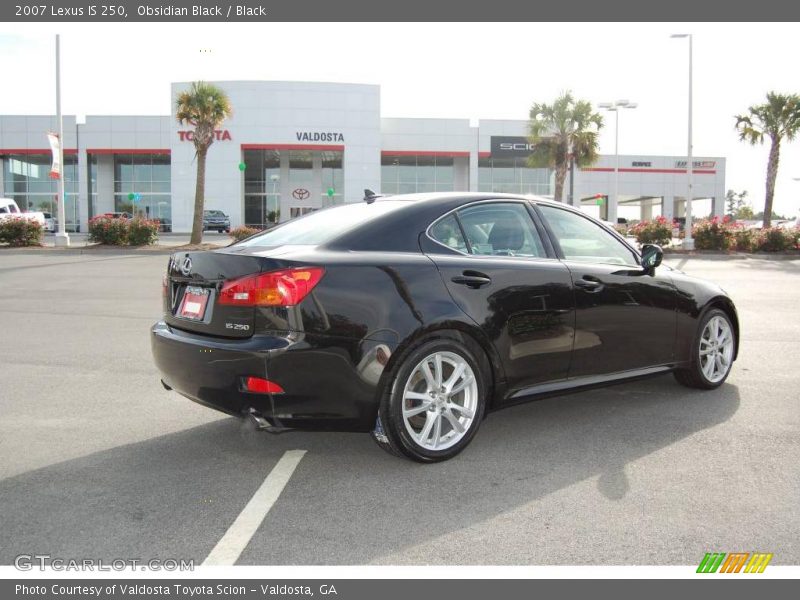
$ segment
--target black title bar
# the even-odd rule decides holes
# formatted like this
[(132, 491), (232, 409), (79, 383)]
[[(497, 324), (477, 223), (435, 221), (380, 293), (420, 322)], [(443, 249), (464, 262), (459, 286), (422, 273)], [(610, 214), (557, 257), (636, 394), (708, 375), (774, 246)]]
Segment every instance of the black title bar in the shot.
[[(648, 2), (641, 0), (573, 0), (569, 2), (504, 0), (481, 2), (473, 0), (397, 0), (391, 1), (361, 0), (240, 0), (234, 3), (202, 0), (146, 2), (126, 0), (113, 0), (104, 4), (89, 0), (60, 0), (47, 2), (13, 1), (0, 3), (0, 20), (10, 22), (157, 22), (161, 21), (234, 22), (308, 22), (431, 21), (435, 22), (572, 21), (604, 22), (619, 21), (696, 21), (700, 22), (769, 21), (787, 22), (800, 19), (800, 5), (782, 0), (760, 0), (757, 6), (738, 0), (669, 0), (665, 2)], [(535, 42), (535, 29), (530, 36)], [(602, 29), (597, 34), (602, 39)]]

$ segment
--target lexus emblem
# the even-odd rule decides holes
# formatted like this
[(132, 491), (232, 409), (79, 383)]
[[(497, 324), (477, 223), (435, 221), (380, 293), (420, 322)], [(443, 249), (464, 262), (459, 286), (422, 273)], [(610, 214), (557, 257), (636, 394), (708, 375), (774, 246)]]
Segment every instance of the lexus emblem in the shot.
[(185, 276), (189, 276), (191, 272), (192, 264), (191, 258), (187, 255), (182, 262), (180, 268), (181, 273)]
[(304, 200), (310, 197), (310, 193), (309, 190), (302, 188), (297, 188), (292, 191), (292, 196), (297, 200)]

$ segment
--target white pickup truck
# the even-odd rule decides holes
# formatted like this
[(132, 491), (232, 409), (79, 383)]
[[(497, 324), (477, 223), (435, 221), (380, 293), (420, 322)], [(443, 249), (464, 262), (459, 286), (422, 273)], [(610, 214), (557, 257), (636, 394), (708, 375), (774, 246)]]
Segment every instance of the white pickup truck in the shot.
[(18, 206), (13, 199), (0, 198), (0, 220), (18, 217), (24, 218), (36, 221), (43, 227), (45, 226), (45, 216), (43, 212), (24, 212), (20, 211)]

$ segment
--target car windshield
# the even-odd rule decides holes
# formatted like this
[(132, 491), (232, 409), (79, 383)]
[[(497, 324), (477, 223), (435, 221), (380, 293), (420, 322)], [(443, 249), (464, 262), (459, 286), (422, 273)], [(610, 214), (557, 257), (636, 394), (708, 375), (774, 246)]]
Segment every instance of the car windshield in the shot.
[(325, 243), (371, 220), (394, 211), (408, 203), (401, 201), (382, 201), (368, 204), (362, 202), (343, 205), (314, 212), (287, 222), (275, 228), (236, 244), (242, 246), (274, 247), (285, 245), (316, 245)]
[(224, 216), (223, 212), (219, 210), (207, 210), (209, 211), (205, 211), (206, 216)]

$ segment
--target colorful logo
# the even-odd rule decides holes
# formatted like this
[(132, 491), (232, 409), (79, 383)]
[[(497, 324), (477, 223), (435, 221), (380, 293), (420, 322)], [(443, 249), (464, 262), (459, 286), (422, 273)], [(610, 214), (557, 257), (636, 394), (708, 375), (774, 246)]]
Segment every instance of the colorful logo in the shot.
[(706, 553), (699, 565), (696, 572), (699, 573), (763, 573), (773, 556), (773, 553), (753, 553), (741, 552), (739, 553)]

